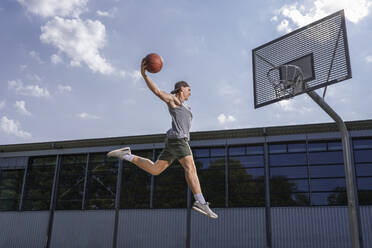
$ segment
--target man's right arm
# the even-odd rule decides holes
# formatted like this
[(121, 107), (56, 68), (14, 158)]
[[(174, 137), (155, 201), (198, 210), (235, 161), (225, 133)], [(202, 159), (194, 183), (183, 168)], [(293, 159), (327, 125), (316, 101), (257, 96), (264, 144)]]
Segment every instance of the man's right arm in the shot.
[(160, 90), (154, 82), (147, 76), (146, 71), (146, 67), (145, 60), (142, 60), (141, 67), (141, 73), (149, 89), (157, 96), (162, 100), (172, 107), (173, 107), (174, 103), (174, 97), (173, 95), (166, 92)]

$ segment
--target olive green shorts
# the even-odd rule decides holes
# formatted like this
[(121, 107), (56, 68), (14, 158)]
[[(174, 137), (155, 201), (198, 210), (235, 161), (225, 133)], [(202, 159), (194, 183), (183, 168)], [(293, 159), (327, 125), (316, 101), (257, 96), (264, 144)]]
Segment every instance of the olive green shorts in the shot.
[(170, 165), (174, 160), (182, 158), (189, 155), (192, 155), (192, 152), (186, 138), (185, 139), (179, 138), (181, 139), (173, 138), (175, 139), (166, 138), (165, 142), (165, 146), (158, 158), (158, 160), (163, 160), (168, 161)]

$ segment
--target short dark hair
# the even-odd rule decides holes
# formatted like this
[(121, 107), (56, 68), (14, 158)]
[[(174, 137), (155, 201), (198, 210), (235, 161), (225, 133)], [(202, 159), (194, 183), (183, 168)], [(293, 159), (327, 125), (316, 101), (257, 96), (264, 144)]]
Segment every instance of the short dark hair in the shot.
[(170, 92), (172, 93), (170, 94), (177, 94), (181, 88), (182, 87), (190, 87), (188, 83), (185, 81), (179, 81), (177, 82), (176, 82), (174, 86), (174, 90)]

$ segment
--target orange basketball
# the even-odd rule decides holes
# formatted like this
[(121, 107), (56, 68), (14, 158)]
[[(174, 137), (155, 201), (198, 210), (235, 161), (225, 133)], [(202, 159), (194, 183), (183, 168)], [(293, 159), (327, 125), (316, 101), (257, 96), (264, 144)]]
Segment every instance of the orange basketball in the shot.
[(162, 68), (163, 64), (163, 60), (161, 56), (155, 53), (150, 53), (144, 58), (146, 63), (146, 70), (147, 70), (151, 73), (155, 73), (159, 72)]

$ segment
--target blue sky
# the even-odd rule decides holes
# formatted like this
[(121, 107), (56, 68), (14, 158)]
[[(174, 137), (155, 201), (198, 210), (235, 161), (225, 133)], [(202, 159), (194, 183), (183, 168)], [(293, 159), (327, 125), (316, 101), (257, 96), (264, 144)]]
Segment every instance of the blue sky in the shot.
[(182, 0), (178, 1), (152, 0), (134, 1), (108, 0), (104, 1), (90, 0), (1, 0), (0, 5), (0, 55), (0, 144), (8, 144), (113, 137), (164, 133), (170, 126), (170, 118), (166, 106), (148, 90), (139, 73), (141, 59), (149, 52), (159, 53), (164, 59), (163, 71), (150, 75), (162, 90), (170, 91), (176, 81), (185, 80), (191, 85), (192, 95), (187, 104), (191, 107), (194, 115), (192, 131), (200, 131), (327, 122), (333, 121), (314, 102), (304, 95), (257, 109), (253, 107), (252, 50), (260, 45), (341, 9), (345, 9), (353, 78), (328, 88), (326, 100), (345, 121), (372, 119), (372, 106), (370, 73), (372, 68), (372, 35), (371, 0), (259, 1), (207, 1)]

